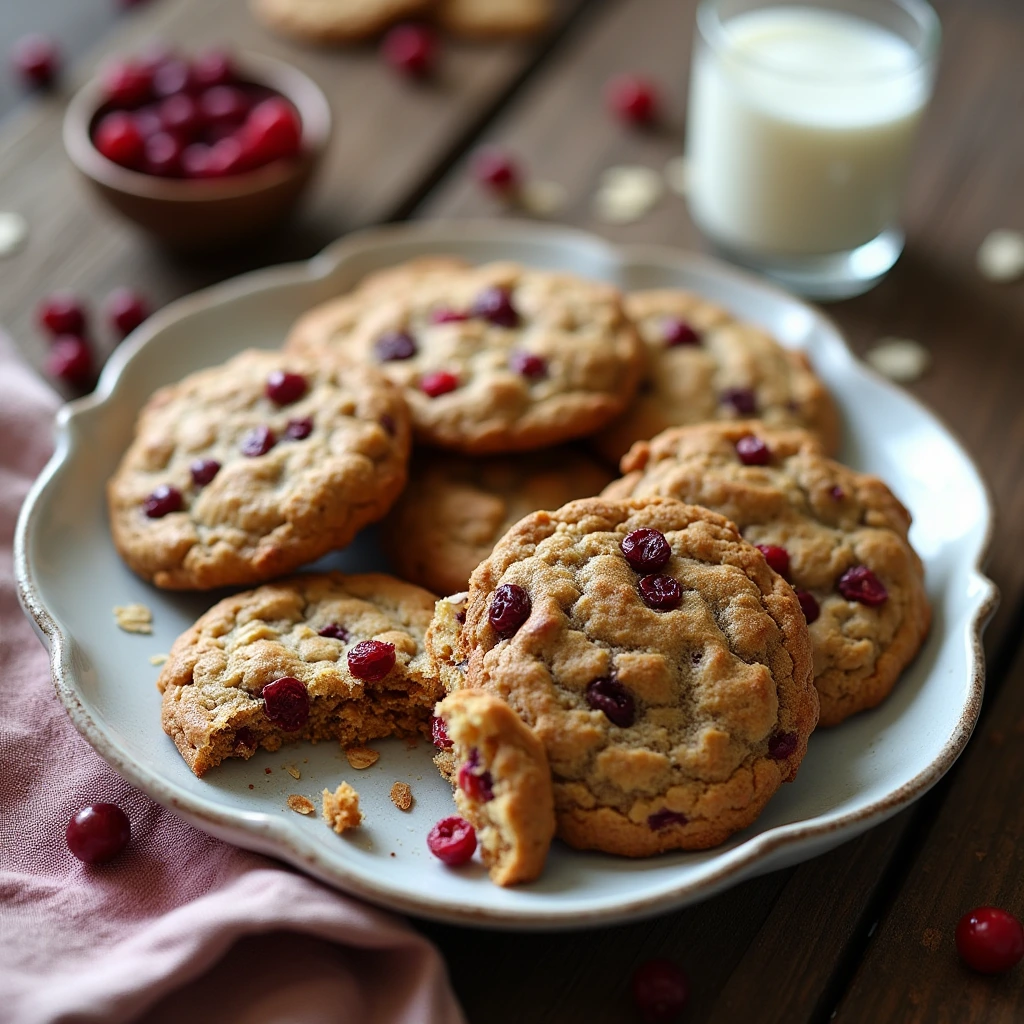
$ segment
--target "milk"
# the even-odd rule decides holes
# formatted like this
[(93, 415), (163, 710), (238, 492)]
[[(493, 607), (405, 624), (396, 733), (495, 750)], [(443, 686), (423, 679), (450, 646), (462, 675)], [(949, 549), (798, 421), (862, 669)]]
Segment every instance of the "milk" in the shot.
[(687, 148), (689, 201), (693, 217), (702, 230), (720, 244), (749, 254), (792, 256), (845, 252), (868, 242), (895, 223), (905, 182), (914, 134), (931, 88), (931, 65), (905, 39), (882, 26), (847, 13), (811, 7), (779, 6), (740, 13), (720, 25), (719, 37), (698, 48), (692, 75)]

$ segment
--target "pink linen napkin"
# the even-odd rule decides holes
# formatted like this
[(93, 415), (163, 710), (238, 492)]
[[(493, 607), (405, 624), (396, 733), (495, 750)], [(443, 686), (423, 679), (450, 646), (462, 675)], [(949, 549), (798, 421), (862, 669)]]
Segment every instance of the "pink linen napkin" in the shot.
[[(77, 734), (53, 692), (46, 654), (19, 607), (13, 580), (11, 545), (17, 513), (31, 482), (51, 451), (51, 423), (58, 399), (15, 356), (9, 342), (0, 333), (0, 1019), (8, 1024), (55, 1022), (102, 1022), (207, 1020), (225, 1024), (435, 1024), (464, 1024), (437, 950), (397, 918), (357, 902), (264, 857), (241, 851), (199, 832), (122, 781)], [(67, 849), (63, 831), (75, 809), (98, 800), (118, 803), (131, 819), (133, 838), (127, 851), (108, 865), (91, 867), (76, 860)]]

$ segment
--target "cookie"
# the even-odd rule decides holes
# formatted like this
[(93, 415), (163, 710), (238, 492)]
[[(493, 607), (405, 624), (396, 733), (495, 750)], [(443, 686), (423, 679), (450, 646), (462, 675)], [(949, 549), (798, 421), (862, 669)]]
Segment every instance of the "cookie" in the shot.
[(450, 746), (437, 757), (453, 759), (458, 768), (441, 774), (454, 774), (455, 800), (461, 815), (473, 824), (491, 879), (502, 887), (530, 881), (540, 876), (555, 829), (551, 776), (543, 744), (503, 700), (483, 690), (464, 690), (451, 694), (438, 704), (434, 712), (441, 723), (439, 741)]
[(404, 486), (410, 443), (409, 414), (395, 386), (370, 367), (346, 364), (330, 356), (315, 360), (293, 353), (247, 351), (218, 367), (201, 371), (155, 393), (139, 415), (134, 439), (107, 487), (113, 541), (122, 557), (137, 574), (163, 588), (196, 589), (259, 583), (296, 568), (350, 542), (361, 527), (384, 516)]
[(163, 695), (161, 724), (197, 777), (229, 757), (249, 758), (260, 747), (274, 752), (291, 740), (334, 740), (349, 748), (385, 736), (429, 736), (432, 709), (443, 694), (422, 644), (436, 598), (424, 590), (382, 574), (350, 575), (332, 573), (301, 575), (226, 598), (213, 607), (176, 641), (156, 683)]
[(534, 34), (544, 30), (551, 22), (553, 11), (551, 0), (439, 0), (434, 16), (444, 28), (458, 35), (483, 38), (517, 36)]
[(826, 457), (814, 437), (801, 430), (775, 430), (755, 422), (709, 424), (669, 430), (648, 442), (637, 443), (623, 461), (624, 478), (608, 486), (604, 495), (616, 499), (665, 495), (711, 508), (734, 521), (749, 542), (775, 549), (769, 558), (796, 589), (807, 613), (814, 654), (815, 684), (820, 695), (821, 725), (835, 725), (857, 712), (877, 705), (890, 693), (901, 673), (920, 648), (928, 632), (930, 616), (921, 563), (908, 542), (910, 515), (880, 479), (848, 468)]
[(433, 6), (433, 0), (250, 0), (250, 6), (255, 16), (273, 31), (309, 42), (320, 43), (348, 42), (375, 35), (397, 20), (418, 16)]
[(592, 497), (528, 516), (510, 530), (471, 577), (462, 624), (459, 603), (443, 602), (437, 607), (443, 622), (431, 624), (430, 650), (447, 689), (481, 688), (507, 701), (544, 744), (552, 773), (558, 835), (572, 846), (631, 856), (714, 846), (753, 821), (780, 784), (794, 779), (818, 714), (807, 625), (794, 591), (723, 516), (667, 498), (615, 501)]
[(653, 290), (628, 294), (625, 305), (647, 347), (649, 369), (631, 410), (594, 439), (595, 449), (611, 462), (617, 462), (635, 441), (648, 439), (667, 428), (706, 421), (760, 418), (770, 426), (798, 426), (814, 431), (830, 454), (839, 448), (839, 419), (834, 403), (802, 352), (786, 349), (760, 328), (736, 320), (725, 310), (687, 291)]
[(377, 275), (355, 292), (310, 311), (293, 327), (287, 346), (289, 351), (315, 354), (328, 349), (379, 369), (401, 388), (411, 410), (415, 434), (419, 442), (474, 455), (539, 449), (596, 431), (624, 411), (635, 391), (644, 360), (643, 346), (623, 311), (619, 293), (614, 287), (566, 274), (501, 262), (473, 268), (446, 258), (433, 266), (422, 261)]
[(412, 458), (409, 483), (379, 531), (379, 539), (397, 575), (442, 595), (465, 589), (471, 572), (488, 555), (497, 541), (514, 523), (535, 510), (557, 508), (573, 499), (597, 495), (612, 477), (599, 463), (573, 448), (560, 448), (514, 456), (474, 459), (418, 450)]

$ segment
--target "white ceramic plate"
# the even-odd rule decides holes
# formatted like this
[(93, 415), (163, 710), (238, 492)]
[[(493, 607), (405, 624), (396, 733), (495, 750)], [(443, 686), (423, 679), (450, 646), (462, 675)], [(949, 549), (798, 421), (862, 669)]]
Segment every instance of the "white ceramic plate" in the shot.
[[(55, 687), (80, 732), (115, 769), (158, 801), (216, 836), (291, 862), (339, 888), (401, 911), (462, 923), (509, 927), (580, 927), (661, 912), (707, 896), (748, 877), (810, 858), (876, 825), (927, 791), (955, 761), (975, 725), (984, 688), (980, 632), (996, 601), (995, 587), (979, 571), (992, 519), (986, 489), (969, 457), (934, 415), (854, 359), (834, 326), (812, 308), (759, 281), (709, 259), (666, 249), (619, 249), (574, 230), (504, 222), (412, 225), (354, 235), (306, 264), (259, 271), (179, 301), (156, 315), (113, 355), (94, 394), (61, 410), (56, 453), (24, 505), (15, 542), (21, 601), (50, 648)], [(449, 871), (426, 851), (425, 835), (435, 820), (452, 812), (450, 792), (433, 768), (427, 743), (411, 751), (395, 740), (377, 744), (383, 755), (373, 768), (355, 773), (335, 744), (301, 745), (220, 766), (200, 782), (190, 773), (159, 725), (160, 700), (149, 655), (165, 651), (214, 597), (163, 593), (137, 579), (121, 564), (109, 539), (102, 488), (128, 442), (136, 413), (153, 389), (251, 346), (276, 347), (300, 312), (347, 289), (369, 270), (435, 251), (456, 253), (476, 262), (505, 258), (619, 282), (623, 287), (679, 286), (695, 289), (772, 331), (787, 345), (804, 349), (839, 401), (845, 423), (844, 461), (885, 477), (914, 514), (913, 542), (926, 563), (928, 591), (936, 612), (929, 642), (886, 703), (838, 728), (815, 733), (796, 782), (783, 788), (756, 823), (717, 849), (635, 861), (575, 852), (556, 843), (541, 881), (508, 891), (490, 884), (481, 865)], [(306, 794), (319, 806), (319, 792), (345, 778), (357, 786), (367, 816), (364, 828), (339, 839), (317, 817), (303, 818), (285, 807), (288, 794)], [(154, 636), (129, 635), (115, 628), (111, 607), (139, 601), (154, 610)], [(385, 566), (369, 531), (328, 563), (354, 571)], [(387, 799), (394, 780), (410, 781), (416, 801), (411, 813), (402, 814)], [(302, 772), (297, 782), (282, 768), (287, 763)]]

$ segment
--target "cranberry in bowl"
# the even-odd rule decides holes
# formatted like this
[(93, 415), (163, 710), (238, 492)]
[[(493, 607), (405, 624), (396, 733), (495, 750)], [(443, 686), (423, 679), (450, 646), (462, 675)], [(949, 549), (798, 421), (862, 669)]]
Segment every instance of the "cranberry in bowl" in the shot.
[[(322, 91), (309, 77), (291, 65), (261, 54), (203, 54), (190, 58), (167, 54), (160, 62), (128, 56), (110, 63), (72, 98), (65, 115), (62, 138), (69, 157), (95, 192), (117, 211), (168, 245), (182, 249), (216, 248), (253, 236), (283, 220), (298, 203), (329, 140), (331, 124), (330, 108)], [(206, 72), (217, 55), (221, 73), (214, 82)]]

